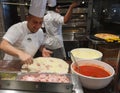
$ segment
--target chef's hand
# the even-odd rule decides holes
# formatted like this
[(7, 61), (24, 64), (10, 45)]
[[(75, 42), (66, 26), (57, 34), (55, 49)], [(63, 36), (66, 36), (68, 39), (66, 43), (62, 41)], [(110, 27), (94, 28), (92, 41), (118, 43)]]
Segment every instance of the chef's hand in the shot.
[(43, 48), (42, 51), (42, 56), (45, 57), (50, 57), (53, 52), (49, 50), (48, 50), (45, 48)]
[(22, 61), (24, 64), (32, 64), (33, 62), (33, 57), (30, 55), (26, 53), (21, 51), (21, 53), (19, 53), (19, 57)]
[(71, 5), (69, 6), (72, 8), (74, 8), (78, 6), (80, 4), (76, 1), (73, 1)]

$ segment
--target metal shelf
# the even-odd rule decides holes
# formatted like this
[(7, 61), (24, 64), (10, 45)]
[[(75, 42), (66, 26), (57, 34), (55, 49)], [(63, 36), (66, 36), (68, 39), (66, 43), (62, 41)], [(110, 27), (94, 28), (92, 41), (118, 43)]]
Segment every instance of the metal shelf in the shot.
[(6, 2), (2, 2), (3, 5), (10, 5), (23, 6), (31, 6), (27, 3), (16, 3)]
[[(91, 28), (91, 24), (92, 12), (93, 4), (93, 0), (84, 0), (80, 1), (80, 6), (76, 8), (73, 9), (73, 14), (71, 18), (71, 19), (67, 24), (63, 25), (63, 29), (66, 28), (64, 29), (69, 28), (67, 29), (74, 28), (85, 28), (86, 29), (86, 33), (90, 34), (89, 33)], [(62, 1), (64, 0), (58, 0), (59, 4), (60, 2), (62, 6), (63, 3), (63, 5), (68, 4), (68, 1), (71, 2), (74, 0)], [(63, 8), (61, 13), (64, 15), (66, 12), (68, 8), (69, 7), (64, 8), (66, 7)], [(83, 17), (81, 17), (82, 14)]]

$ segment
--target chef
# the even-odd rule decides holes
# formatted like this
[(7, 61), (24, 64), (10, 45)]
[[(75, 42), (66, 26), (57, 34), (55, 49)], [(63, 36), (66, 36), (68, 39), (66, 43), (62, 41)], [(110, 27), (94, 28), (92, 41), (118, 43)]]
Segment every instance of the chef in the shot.
[(30, 64), (33, 62), (33, 57), (37, 51), (38, 49), (42, 52), (42, 56), (50, 56), (50, 55), (52, 52), (48, 50), (47, 51), (45, 47), (44, 49), (44, 35), (42, 30), (41, 27), (43, 21), (44, 11), (45, 13), (46, 4), (47, 0), (32, 0), (31, 3), (29, 10), (29, 13), (26, 19), (26, 21), (20, 22), (11, 26), (3, 37), (3, 40), (1, 41), (0, 48), (2, 50), (5, 52), (4, 60), (21, 60), (23, 63)]
[(45, 44), (46, 48), (52, 50), (53, 52), (52, 56), (55, 57), (63, 59), (66, 58), (66, 55), (63, 42), (62, 31), (62, 25), (68, 22), (70, 19), (72, 12), (73, 8), (79, 5), (75, 2), (74, 2), (69, 6), (68, 10), (65, 15), (65, 16), (60, 15), (59, 11), (60, 13), (60, 11), (59, 7), (56, 4), (56, 0), (48, 0), (48, 9), (47, 13), (44, 17), (44, 25), (46, 32)]

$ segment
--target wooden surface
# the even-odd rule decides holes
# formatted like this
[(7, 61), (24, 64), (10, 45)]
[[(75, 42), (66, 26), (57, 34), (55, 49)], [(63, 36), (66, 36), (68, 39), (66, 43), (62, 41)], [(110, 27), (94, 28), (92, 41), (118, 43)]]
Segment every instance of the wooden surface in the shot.
[(11, 61), (13, 62), (10, 61), (5, 60), (7, 61), (4, 60), (0, 60), (0, 71), (20, 71), (22, 65), (20, 61)]

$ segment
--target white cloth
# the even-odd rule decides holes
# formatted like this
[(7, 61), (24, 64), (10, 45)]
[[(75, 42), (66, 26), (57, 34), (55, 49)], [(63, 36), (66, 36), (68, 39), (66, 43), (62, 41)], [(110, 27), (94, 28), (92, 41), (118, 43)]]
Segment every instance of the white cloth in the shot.
[[(23, 21), (25, 22), (21, 22), (17, 24), (16, 24), (9, 28), (5, 35), (4, 34), (3, 38), (8, 41), (15, 47), (30, 54), (32, 56), (34, 56), (37, 51), (42, 44), (43, 44), (44, 34), (42, 30), (43, 29), (38, 29), (40, 30), (35, 33), (31, 33), (27, 27), (27, 21)], [(6, 54), (5, 55), (4, 60), (19, 60), (19, 59), (10, 55)]]
[(37, 17), (41, 17), (40, 18), (44, 16), (46, 8), (47, 0), (31, 0), (29, 11), (29, 13)]
[(40, 18), (44, 16), (46, 10), (46, 6), (48, 2), (48, 6), (52, 6), (50, 7), (56, 6), (56, 0), (31, 0), (29, 11), (29, 13), (35, 16), (40, 17)]
[(48, 0), (48, 6), (52, 7), (56, 6), (56, 0)]
[(64, 17), (60, 15), (60, 14), (53, 11), (48, 11), (46, 15), (44, 17), (44, 26), (46, 30), (46, 34), (45, 45), (48, 47), (46, 48), (53, 49), (57, 49), (63, 47), (63, 43), (62, 30), (62, 24), (64, 24)]

